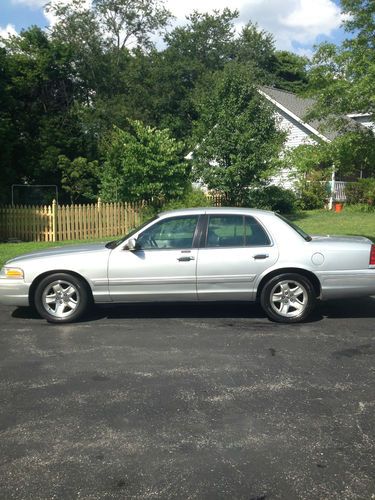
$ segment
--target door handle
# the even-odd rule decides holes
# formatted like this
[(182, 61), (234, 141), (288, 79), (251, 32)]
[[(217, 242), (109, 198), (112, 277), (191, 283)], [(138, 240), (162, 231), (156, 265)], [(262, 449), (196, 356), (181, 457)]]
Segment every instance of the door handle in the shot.
[(270, 256), (267, 254), (256, 254), (258, 255), (254, 255), (253, 257), (255, 260), (259, 260), (266, 259)]
[(196, 259), (192, 256), (187, 256), (185, 257), (179, 257), (177, 260), (181, 262), (186, 262), (191, 261)]

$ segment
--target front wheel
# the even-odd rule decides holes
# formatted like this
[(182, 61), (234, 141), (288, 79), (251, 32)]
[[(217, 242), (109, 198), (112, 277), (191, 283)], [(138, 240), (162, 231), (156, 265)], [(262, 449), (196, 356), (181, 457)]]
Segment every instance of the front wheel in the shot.
[(314, 308), (316, 303), (316, 295), (312, 284), (307, 278), (299, 274), (290, 273), (278, 275), (272, 278), (266, 283), (262, 290), (260, 298), (261, 305), (267, 315), (271, 320), (282, 323), (295, 323), (303, 321), (308, 317)]
[(35, 291), (34, 300), (35, 306), (39, 314), (49, 322), (58, 323), (67, 323), (75, 321), (79, 319), (87, 309), (89, 302), (89, 294), (84, 282), (80, 279), (72, 275), (65, 273), (55, 273), (44, 278), (38, 285)]

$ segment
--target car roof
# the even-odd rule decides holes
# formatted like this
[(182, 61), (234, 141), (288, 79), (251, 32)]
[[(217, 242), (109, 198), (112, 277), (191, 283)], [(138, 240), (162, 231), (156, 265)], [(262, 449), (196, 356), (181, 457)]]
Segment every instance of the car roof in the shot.
[(176, 215), (201, 214), (218, 214), (216, 213), (225, 214), (254, 215), (259, 214), (263, 214), (274, 215), (274, 212), (259, 209), (251, 208), (227, 207), (199, 207), (195, 208), (184, 208), (172, 210), (165, 211), (158, 213), (159, 217), (163, 216)]

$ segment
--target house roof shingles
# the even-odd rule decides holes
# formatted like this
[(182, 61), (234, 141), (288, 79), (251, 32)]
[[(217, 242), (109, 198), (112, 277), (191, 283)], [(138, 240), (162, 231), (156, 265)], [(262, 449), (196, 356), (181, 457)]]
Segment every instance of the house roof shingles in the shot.
[(315, 100), (310, 98), (304, 98), (290, 92), (267, 86), (263, 86), (259, 89), (266, 94), (272, 99), (288, 110), (309, 126), (313, 128), (328, 139), (333, 140), (339, 135), (337, 131), (331, 130), (324, 130), (323, 132), (319, 130), (323, 123), (321, 120), (306, 120), (306, 115), (311, 108), (315, 104)]

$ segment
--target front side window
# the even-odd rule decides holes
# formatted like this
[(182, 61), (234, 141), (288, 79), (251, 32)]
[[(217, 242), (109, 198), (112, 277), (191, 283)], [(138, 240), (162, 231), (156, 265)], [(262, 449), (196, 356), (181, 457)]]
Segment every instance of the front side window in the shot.
[(137, 240), (137, 247), (144, 250), (155, 249), (187, 249), (192, 248), (194, 236), (198, 220), (198, 215), (193, 216), (185, 216), (165, 219), (155, 224), (140, 234)]
[(262, 226), (252, 217), (239, 215), (221, 215), (219, 216), (210, 216), (209, 218), (207, 231), (206, 246), (210, 248), (215, 247), (266, 246), (272, 244)]

